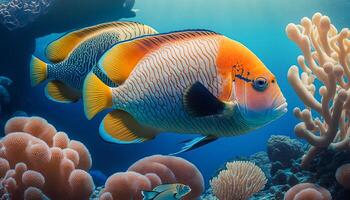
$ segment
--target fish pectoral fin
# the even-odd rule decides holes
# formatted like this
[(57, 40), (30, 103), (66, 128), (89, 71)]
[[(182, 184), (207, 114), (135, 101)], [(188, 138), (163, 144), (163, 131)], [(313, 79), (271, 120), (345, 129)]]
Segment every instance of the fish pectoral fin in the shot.
[(187, 89), (186, 90), (183, 97), (183, 101), (184, 107), (186, 111), (190, 116), (195, 117), (201, 117), (220, 114), (224, 114), (230, 111), (231, 110), (233, 110), (236, 104), (232, 102), (226, 102), (222, 101), (216, 97), (201, 83), (197, 81), (197, 82), (192, 85)]
[(178, 193), (177, 193), (174, 195), (175, 199), (179, 199), (179, 200), (184, 196)]
[(205, 145), (214, 141), (218, 139), (218, 137), (210, 135), (209, 136), (205, 136), (199, 137), (193, 139), (189, 142), (185, 143), (185, 147), (184, 145), (181, 150), (175, 153), (169, 154), (170, 155), (176, 155), (185, 152), (193, 150)]
[(153, 191), (143, 191), (141, 192), (143, 196), (143, 200), (150, 200), (154, 199), (158, 194), (159, 196), (159, 192)]
[(60, 81), (53, 80), (55, 81), (49, 81), (45, 88), (45, 93), (48, 98), (56, 102), (63, 103), (70, 103), (77, 102), (81, 97), (81, 93), (77, 90), (66, 85)]
[(106, 116), (103, 120), (100, 125), (100, 135), (104, 140), (109, 142), (123, 144), (140, 143), (149, 140), (153, 139), (158, 133), (157, 131), (151, 128), (146, 127), (142, 125), (128, 113), (124, 111), (120, 110), (116, 110), (106, 115)]

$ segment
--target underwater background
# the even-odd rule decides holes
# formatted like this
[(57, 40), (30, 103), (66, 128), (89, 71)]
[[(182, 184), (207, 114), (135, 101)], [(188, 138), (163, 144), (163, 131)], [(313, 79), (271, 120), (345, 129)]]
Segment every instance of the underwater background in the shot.
[[(272, 72), (276, 77), (279, 85), (288, 103), (289, 112), (277, 120), (259, 129), (240, 136), (221, 138), (214, 142), (192, 151), (180, 154), (180, 156), (196, 165), (203, 175), (207, 189), (209, 185), (209, 181), (220, 167), (224, 165), (226, 161), (238, 156), (248, 156), (260, 151), (266, 151), (266, 144), (271, 135), (284, 135), (295, 139), (294, 128), (299, 121), (292, 113), (293, 108), (303, 104), (293, 90), (287, 80), (287, 71), (291, 65), (297, 64), (296, 59), (301, 53), (299, 48), (286, 37), (285, 28), (288, 23), (298, 23), (301, 18), (305, 16), (311, 17), (314, 13), (319, 12), (330, 17), (334, 25), (339, 28), (350, 27), (350, 1), (344, 0), (295, 0), (291, 1), (265, 0), (136, 0), (133, 8), (137, 10), (136, 16), (120, 20), (141, 22), (155, 28), (159, 33), (188, 29), (208, 29), (220, 33), (245, 45), (257, 55)], [(92, 169), (100, 171), (107, 176), (119, 171), (124, 171), (136, 161), (144, 157), (156, 154), (168, 154), (178, 151), (181, 147), (180, 142), (197, 136), (198, 135), (177, 134), (169, 133), (161, 134), (155, 139), (145, 143), (124, 145), (107, 143), (100, 138), (98, 133), (99, 123), (107, 112), (101, 113), (91, 121), (87, 120), (84, 114), (82, 101), (72, 104), (62, 104), (51, 101), (44, 96), (44, 84), (37, 87), (30, 87), (29, 72), (29, 67), (18, 63), (24, 57), (17, 57), (16, 53), (22, 51), (21, 41), (27, 41), (20, 36), (12, 40), (0, 39), (0, 75), (6, 76), (13, 80), (14, 84), (9, 88), (10, 94), (13, 93), (11, 102), (1, 115), (1, 119), (7, 119), (11, 112), (21, 110), (29, 114), (44, 117), (58, 129), (67, 132), (70, 138), (78, 140), (85, 144), (90, 151), (93, 161)], [(115, 15), (119, 10), (104, 12), (102, 18), (87, 16), (88, 22), (74, 24), (77, 20), (69, 21), (71, 17), (64, 17), (64, 23), (70, 23), (69, 29), (43, 34), (36, 34), (34, 55), (45, 61), (44, 50), (49, 43), (71, 30), (104, 21), (117, 20), (124, 15)], [(62, 12), (57, 15), (56, 23), (44, 25), (49, 29), (55, 30), (49, 26), (56, 26), (59, 22), (60, 15), (64, 16), (66, 12)], [(30, 35), (30, 28), (25, 33)], [(8, 43), (15, 40), (14, 45)], [(5, 61), (12, 58), (13, 62)], [(89, 10), (84, 15), (90, 15)], [(41, 26), (40, 30), (46, 28)], [(29, 62), (29, 58), (24, 64)]]

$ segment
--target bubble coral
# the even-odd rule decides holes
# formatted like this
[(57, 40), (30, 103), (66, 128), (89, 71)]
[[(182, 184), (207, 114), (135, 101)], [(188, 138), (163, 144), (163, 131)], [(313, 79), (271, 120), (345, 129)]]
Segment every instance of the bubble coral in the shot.
[(55, 128), (44, 119), (39, 117), (16, 117), (9, 120), (5, 126), (5, 132), (6, 136), (0, 140), (0, 173), (1, 179), (0, 183), (1, 187), (0, 194), (1, 198), (9, 197), (11, 199), (31, 199), (47, 197), (51, 199), (88, 199), (93, 190), (94, 186), (91, 176), (86, 172), (91, 166), (91, 159), (90, 154), (83, 144), (77, 141), (70, 140), (66, 134), (62, 132), (57, 132)]
[(330, 192), (324, 188), (310, 183), (302, 183), (297, 185), (296, 185), (288, 190), (285, 195), (284, 198), (284, 200), (331, 200), (332, 198)]
[[(346, 27), (339, 32), (331, 22), (328, 16), (323, 16), (319, 13), (315, 13), (311, 20), (305, 17), (301, 20), (300, 25), (290, 24), (286, 27), (286, 32), (289, 38), (297, 44), (303, 53), (297, 60), (299, 65), (303, 72), (299, 76), (299, 69), (296, 65), (289, 68), (288, 75), (289, 82), (299, 97), (305, 105), (306, 109), (295, 108), (293, 114), (303, 122), (296, 125), (295, 132), (297, 136), (304, 139), (312, 146), (304, 156), (302, 162), (302, 168), (306, 168), (315, 156), (322, 150), (329, 147), (338, 150), (350, 150), (350, 125), (348, 122), (350, 119), (350, 100), (349, 95), (350, 81), (350, 62), (349, 58), (350, 50), (350, 32)], [(321, 86), (318, 90), (322, 100), (318, 100), (315, 94), (317, 86), (315, 82), (317, 78), (320, 82)]]
[(150, 176), (149, 172), (158, 175), (163, 183), (181, 183), (190, 186), (191, 192), (183, 198), (184, 200), (188, 199), (190, 200), (198, 198), (202, 194), (204, 190), (204, 182), (202, 174), (199, 171), (196, 166), (184, 159), (173, 156), (169, 156), (156, 155), (144, 158), (138, 161), (129, 167), (128, 171), (132, 171), (137, 172), (141, 174)]
[(135, 172), (124, 172), (122, 173), (116, 173), (109, 177), (106, 182), (105, 188), (102, 192), (102, 194), (100, 197), (101, 200), (109, 199), (111, 197), (115, 200), (130, 200), (128, 199), (141, 200), (142, 196), (141, 191), (145, 190), (147, 191), (152, 190), (150, 180), (145, 176)]
[(264, 188), (267, 181), (266, 177), (261, 169), (251, 162), (245, 161), (234, 161), (226, 164), (227, 169), (220, 171), (219, 175), (211, 180), (210, 183), (214, 194), (218, 199), (223, 200), (233, 200), (231, 199), (240, 200), (246, 200), (250, 198), (254, 194), (258, 192)]
[(337, 169), (335, 176), (337, 181), (337, 182), (345, 188), (348, 189), (350, 189), (350, 164), (345, 164), (341, 166)]
[(147, 157), (140, 160), (130, 166), (127, 172), (117, 173), (108, 178), (105, 185), (105, 189), (101, 192), (100, 199), (103, 200), (111, 200), (115, 199), (120, 200), (127, 200), (131, 199), (138, 200), (142, 200), (141, 191), (146, 190), (151, 190), (155, 187), (164, 183), (181, 183), (191, 187), (191, 193), (185, 196), (184, 200), (188, 199), (189, 200), (197, 199), (201, 195), (204, 190), (204, 184), (203, 177), (196, 167), (188, 161), (178, 157), (170, 156), (155, 155), (153, 156)]

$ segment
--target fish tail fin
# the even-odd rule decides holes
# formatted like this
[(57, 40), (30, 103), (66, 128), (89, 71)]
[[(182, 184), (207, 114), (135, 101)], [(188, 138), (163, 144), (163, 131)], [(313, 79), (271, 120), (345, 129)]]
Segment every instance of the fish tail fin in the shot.
[(98, 78), (95, 74), (90, 72), (87, 76), (84, 82), (83, 90), (83, 94), (84, 110), (85, 114), (88, 119), (92, 119), (96, 114), (103, 110), (107, 108), (111, 108), (112, 106), (112, 91), (110, 87), (109, 87)]
[(38, 58), (34, 56), (33, 55), (30, 64), (30, 73), (31, 85), (34, 86), (35, 86), (47, 79), (47, 63), (44, 62)]
[(159, 193), (154, 191), (143, 191), (141, 192), (143, 196), (143, 200), (151, 200), (155, 198)]

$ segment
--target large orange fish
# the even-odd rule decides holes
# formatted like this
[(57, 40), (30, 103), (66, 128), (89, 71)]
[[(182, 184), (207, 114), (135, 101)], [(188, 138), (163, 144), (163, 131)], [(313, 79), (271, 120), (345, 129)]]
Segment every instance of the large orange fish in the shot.
[(287, 104), (273, 74), (269, 71), (256, 55), (240, 43), (214, 32), (203, 30), (190, 30), (143, 37), (118, 44), (105, 53), (99, 62), (99, 67), (115, 82), (121, 86), (113, 88), (107, 86), (93, 74), (89, 74), (84, 84), (83, 95), (86, 116), (90, 119), (99, 112), (107, 108), (115, 109), (105, 117), (100, 126), (100, 135), (107, 141), (118, 143), (136, 143), (153, 139), (159, 132), (198, 133), (204, 135), (187, 143), (181, 152), (193, 149), (214, 140), (219, 137), (239, 135), (258, 128), (282, 116), (287, 110)]

